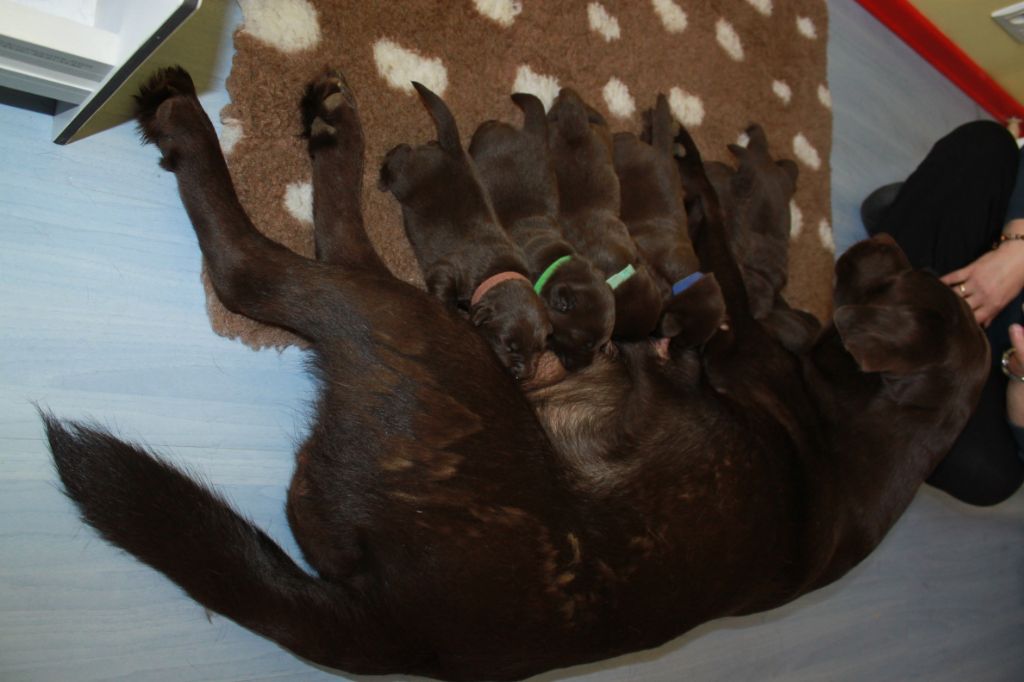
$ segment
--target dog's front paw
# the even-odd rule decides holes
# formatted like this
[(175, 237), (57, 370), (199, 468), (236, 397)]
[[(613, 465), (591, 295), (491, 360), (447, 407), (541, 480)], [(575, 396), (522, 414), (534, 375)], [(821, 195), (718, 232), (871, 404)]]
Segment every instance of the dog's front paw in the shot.
[(195, 87), (188, 72), (180, 66), (159, 69), (140, 89), (135, 96), (135, 117), (138, 123), (139, 131), (146, 142), (156, 144), (166, 132), (158, 114), (161, 107), (167, 101), (180, 96), (194, 99), (196, 95)]
[(332, 145), (341, 142), (347, 147), (362, 146), (362, 131), (358, 116), (355, 98), (344, 77), (340, 71), (328, 69), (308, 85), (300, 104), (303, 127), (303, 135), (309, 139), (311, 150), (316, 146)]

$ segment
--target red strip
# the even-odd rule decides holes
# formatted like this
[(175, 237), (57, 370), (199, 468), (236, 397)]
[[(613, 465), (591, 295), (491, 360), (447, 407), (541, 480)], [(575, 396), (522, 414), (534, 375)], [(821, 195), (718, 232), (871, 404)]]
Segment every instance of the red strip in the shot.
[(1024, 106), (1008, 93), (919, 11), (906, 0), (857, 0), (860, 4), (1000, 122), (1005, 122), (1012, 117), (1024, 118)]

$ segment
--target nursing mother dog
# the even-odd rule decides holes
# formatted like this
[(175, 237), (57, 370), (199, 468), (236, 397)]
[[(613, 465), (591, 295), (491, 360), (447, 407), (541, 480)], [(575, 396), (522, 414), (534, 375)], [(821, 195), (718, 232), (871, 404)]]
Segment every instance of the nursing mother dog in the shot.
[[(415, 674), (451, 680), (510, 679), (656, 646), (709, 619), (771, 608), (838, 578), (876, 546), (965, 422), (987, 371), (987, 345), (964, 303), (930, 274), (912, 271), (893, 242), (880, 238), (856, 246), (838, 261), (835, 320), (805, 357), (793, 356), (764, 333), (745, 307), (745, 290), (727, 245), (720, 206), (706, 181), (691, 199), (691, 221), (699, 222), (698, 257), (721, 283), (731, 323), (703, 349), (705, 379), (688, 390), (674, 389), (636, 343), (618, 356), (569, 375), (564, 384), (604, 372), (620, 394), (647, 401), (622, 428), (610, 454), (564, 447), (587, 441), (588, 419), (561, 426), (580, 431), (554, 448), (525, 396), (469, 322), (428, 294), (392, 277), (372, 250), (357, 210), (363, 156), (362, 133), (353, 95), (338, 74), (321, 74), (307, 103), (315, 199), (316, 261), (304, 258), (258, 234), (236, 198), (217, 140), (187, 73), (177, 67), (157, 72), (138, 95), (138, 120), (177, 183), (218, 295), (230, 309), (294, 331), (310, 341), (322, 387), (315, 420), (299, 450), (288, 499), (290, 526), (313, 573), (309, 573), (204, 482), (107, 433), (44, 416), (59, 479), (86, 521), (106, 539), (166, 575), (197, 601), (314, 663), (361, 674)], [(700, 157), (691, 143), (684, 161), (700, 176)]]

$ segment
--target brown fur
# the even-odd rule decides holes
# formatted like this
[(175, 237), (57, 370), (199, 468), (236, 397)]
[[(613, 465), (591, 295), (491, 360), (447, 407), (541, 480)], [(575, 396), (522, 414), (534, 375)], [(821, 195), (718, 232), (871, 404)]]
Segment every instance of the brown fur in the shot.
[(589, 365), (596, 354), (610, 339), (615, 318), (614, 298), (602, 275), (563, 238), (558, 225), (558, 190), (548, 153), (548, 129), (542, 102), (532, 95), (517, 93), (511, 97), (523, 111), (524, 121), (522, 130), (494, 120), (483, 123), (474, 134), (469, 150), (500, 221), (511, 238), (522, 250), (534, 283), (551, 264), (566, 255), (572, 259), (557, 269), (539, 293), (547, 305), (553, 332), (547, 343), (568, 370), (575, 370)]
[[(601, 357), (537, 399), (544, 426), (480, 337), (433, 297), (393, 278), (373, 253), (356, 212), (314, 211), (321, 258), (309, 261), (258, 235), (240, 209), (214, 134), (184, 70), (158, 72), (139, 95), (139, 123), (172, 169), (218, 292), (231, 309), (294, 330), (311, 341), (322, 386), (315, 422), (300, 451), (287, 502), (291, 529), (315, 574), (309, 574), (211, 489), (145, 451), (88, 427), (45, 419), (57, 471), (84, 518), (108, 540), (164, 573), (196, 600), (316, 663), (355, 673), (425, 675), (454, 680), (509, 679), (656, 646), (707, 620), (772, 608), (840, 577), (877, 545), (966, 422), (988, 370), (987, 344), (965, 303), (931, 275), (911, 271), (892, 240), (877, 238), (854, 247), (837, 262), (836, 321), (807, 355), (795, 356), (773, 340), (750, 314), (740, 272), (728, 248), (724, 218), (691, 139), (682, 131), (687, 165), (698, 181), (690, 218), (698, 224), (697, 255), (720, 284), (731, 325), (709, 338), (699, 359), (700, 380), (680, 389), (668, 365), (653, 364), (648, 342), (625, 343), (618, 358)], [(345, 93), (342, 106), (317, 106), (310, 148), (317, 206), (326, 209), (358, 197), (359, 183), (338, 185), (361, 161), (359, 121), (345, 85), (327, 76), (313, 91)]]
[(632, 264), (637, 273), (614, 290), (616, 323), (612, 334), (618, 339), (642, 339), (653, 331), (660, 316), (663, 294), (648, 266), (642, 259), (626, 227), (619, 218), (620, 190), (612, 159), (611, 135), (603, 118), (587, 106), (576, 92), (563, 88), (549, 112), (551, 158), (558, 184), (560, 201), (559, 218), (563, 234), (576, 250), (586, 257), (608, 278)]
[(470, 300), (473, 293), (487, 278), (502, 272), (515, 272), (528, 279), (529, 272), (521, 252), (501, 228), (468, 156), (463, 151), (454, 119), (441, 99), (421, 85), (414, 84), (437, 129), (439, 142), (413, 148), (402, 144), (387, 153), (380, 175), (380, 187), (392, 193), (402, 206), (405, 229), (424, 274), (428, 290), (451, 307), (467, 310), (474, 325), (487, 340), (501, 361), (516, 379), (526, 380), (532, 378), (552, 327), (545, 306), (527, 281), (510, 279), (493, 287), (475, 303)]

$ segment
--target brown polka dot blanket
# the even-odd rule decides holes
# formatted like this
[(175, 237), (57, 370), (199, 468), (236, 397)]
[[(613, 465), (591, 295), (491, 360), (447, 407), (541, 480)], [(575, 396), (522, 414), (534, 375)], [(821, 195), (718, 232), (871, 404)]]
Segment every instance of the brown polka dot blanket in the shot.
[[(409, 83), (417, 79), (442, 96), (455, 113), (465, 145), (478, 124), (493, 117), (519, 123), (519, 114), (508, 96), (515, 91), (532, 92), (549, 105), (561, 86), (571, 86), (606, 116), (613, 130), (640, 131), (642, 110), (651, 107), (658, 92), (667, 94), (673, 114), (690, 129), (706, 158), (733, 162), (726, 145), (744, 142), (743, 130), (754, 121), (767, 131), (774, 157), (796, 160), (801, 173), (791, 208), (793, 220), (787, 300), (822, 317), (829, 313), (833, 251), (830, 221), (830, 178), (831, 110), (826, 75), (827, 8), (824, 0), (393, 0), (386, 2), (353, 2), (349, 0), (239, 0), (245, 19), (234, 36), (236, 52), (227, 86), (232, 101), (222, 112), (222, 144), (241, 201), (259, 230), (301, 254), (313, 254), (310, 166), (300, 132), (299, 100), (306, 83), (326, 65), (342, 69), (357, 97), (366, 135), (367, 157), (363, 204), (369, 235), (394, 274), (409, 282), (422, 283), (394, 198), (377, 190), (376, 175), (385, 152), (399, 142), (422, 143), (434, 137), (432, 126)], [(213, 329), (255, 347), (289, 345), (296, 338), (226, 311), (206, 284)]]

